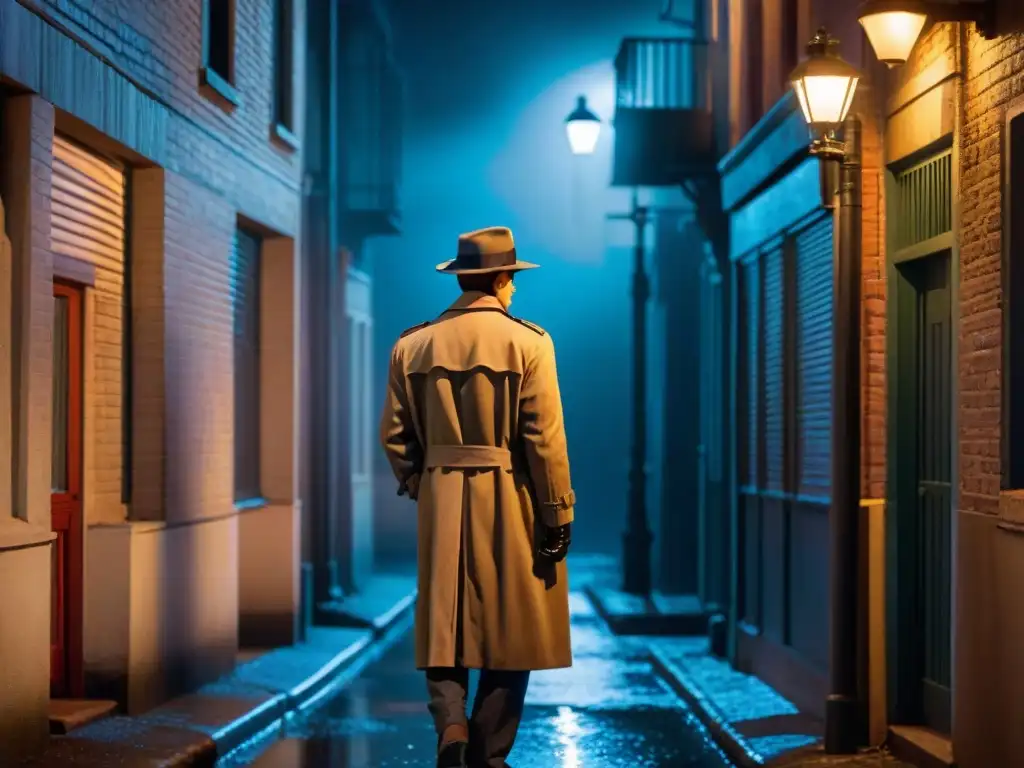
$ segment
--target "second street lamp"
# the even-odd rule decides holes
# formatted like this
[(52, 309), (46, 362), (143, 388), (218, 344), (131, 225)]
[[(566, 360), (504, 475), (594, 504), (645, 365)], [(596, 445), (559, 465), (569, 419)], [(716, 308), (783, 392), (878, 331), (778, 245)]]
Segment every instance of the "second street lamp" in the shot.
[[(860, 436), (860, 326), (862, 205), (861, 122), (850, 112), (860, 73), (838, 55), (838, 42), (822, 28), (807, 45), (808, 58), (795, 69), (790, 78), (807, 122), (816, 136), (809, 150), (821, 160), (823, 204), (829, 208), (836, 209), (837, 251), (834, 261), (833, 384), (831, 436), (832, 472), (830, 518), (830, 629), (829, 690), (825, 713), (825, 752), (832, 754), (853, 754), (864, 743), (865, 716), (860, 694), (859, 649), (859, 580)], [(844, 132), (841, 141), (834, 135), (841, 126)]]
[(582, 95), (577, 98), (577, 106), (567, 117), (565, 123), (566, 131), (571, 150), (574, 155), (588, 155), (594, 152), (599, 137), (601, 126), (600, 118), (587, 107), (586, 98)]

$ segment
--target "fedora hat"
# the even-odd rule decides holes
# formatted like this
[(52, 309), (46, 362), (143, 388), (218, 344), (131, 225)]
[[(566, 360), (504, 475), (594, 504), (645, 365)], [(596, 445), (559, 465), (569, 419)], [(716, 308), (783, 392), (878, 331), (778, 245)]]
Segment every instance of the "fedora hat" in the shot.
[(508, 227), (489, 227), (460, 235), (458, 239), (458, 249), (456, 258), (437, 265), (436, 271), (448, 274), (480, 274), (504, 272), (513, 272), (536, 268), (538, 264), (517, 260), (516, 252), (512, 233)]

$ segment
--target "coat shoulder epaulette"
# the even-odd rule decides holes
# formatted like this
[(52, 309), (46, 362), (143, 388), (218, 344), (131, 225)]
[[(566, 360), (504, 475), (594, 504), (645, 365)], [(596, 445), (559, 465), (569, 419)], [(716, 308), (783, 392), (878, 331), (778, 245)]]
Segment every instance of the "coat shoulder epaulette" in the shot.
[(413, 326), (406, 329), (401, 333), (399, 338), (403, 338), (409, 335), (430, 325), (432, 321), (426, 321), (424, 322)]
[(528, 328), (538, 334), (544, 336), (546, 332), (538, 325), (518, 317), (509, 315), (509, 317), (518, 323)]

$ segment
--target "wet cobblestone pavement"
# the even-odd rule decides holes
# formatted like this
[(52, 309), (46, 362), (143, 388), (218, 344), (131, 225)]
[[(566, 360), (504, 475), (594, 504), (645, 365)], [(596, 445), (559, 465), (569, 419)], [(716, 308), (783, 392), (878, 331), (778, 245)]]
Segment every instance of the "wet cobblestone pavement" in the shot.
[[(509, 764), (518, 768), (727, 768), (731, 765), (690, 710), (653, 671), (643, 643), (611, 635), (583, 596), (575, 592), (572, 600), (575, 665), (570, 669), (533, 674), (524, 721)], [(274, 737), (242, 748), (218, 762), (218, 768), (387, 768), (401, 766), (429, 768), (434, 765), (435, 738), (425, 705), (425, 687), (422, 676), (412, 668), (413, 644), (408, 634), (360, 677), (312, 713), (290, 719)]]

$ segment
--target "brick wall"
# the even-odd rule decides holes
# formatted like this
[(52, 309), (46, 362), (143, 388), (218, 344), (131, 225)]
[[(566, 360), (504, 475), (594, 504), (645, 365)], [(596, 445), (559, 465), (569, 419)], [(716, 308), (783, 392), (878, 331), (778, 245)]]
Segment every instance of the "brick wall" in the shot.
[(961, 142), (960, 249), (959, 433), (960, 510), (996, 514), (1000, 484), (1001, 361), (1001, 256), (1002, 244), (1001, 173), (1003, 157), (1001, 131), (1007, 105), (1024, 94), (1024, 80), (1019, 73), (1019, 61), (1024, 49), (1024, 35), (1007, 35), (992, 41), (984, 41), (972, 28), (967, 33)]
[(887, 436), (886, 431), (886, 262), (885, 233), (884, 162), (879, 105), (876, 92), (866, 91), (860, 105), (863, 124), (862, 145), (863, 196), (862, 237), (862, 329), (861, 407), (863, 416), (861, 426), (861, 460), (862, 496), (866, 498), (881, 498), (885, 497)]
[[(298, 156), (270, 144), (273, 106), (273, 2), (269, 0), (235, 0), (235, 87), (241, 96), (241, 106), (229, 111), (200, 93), (197, 76), (202, 65), (202, 0), (25, 0), (23, 4), (40, 12), (128, 76), (145, 91), (186, 118), (195, 130), (196, 150), (205, 143), (204, 134), (217, 138), (273, 174), (293, 179), (298, 168)], [(296, 46), (297, 55), (305, 46)]]
[[(300, 210), (301, 153), (273, 139), (273, 0), (236, 0), (234, 86), (241, 100), (236, 108), (210, 98), (198, 85), (202, 59), (202, 0), (24, 0), (20, 2), (80, 46), (59, 45), (51, 39), (25, 57), (65, 58), (52, 64), (60, 71), (85, 71), (84, 61), (98, 57), (112, 66), (88, 82), (94, 99), (67, 91), (65, 83), (54, 83), (41, 94), (91, 124), (84, 127), (58, 114), (58, 128), (93, 148), (122, 157), (133, 165), (152, 163), (163, 167), (130, 169), (134, 350), (133, 471), (131, 515), (137, 519), (193, 519), (226, 513), (232, 509), (233, 444), (232, 321), (229, 287), (231, 242), (239, 218), (268, 233), (297, 238)], [(112, 521), (119, 491), (120, 456), (98, 456), (94, 483), (103, 486), (103, 509), (90, 516), (93, 521)], [(303, 83), (304, 2), (296, 0), (295, 84)], [(102, 313), (96, 312), (96, 339), (115, 330)], [(294, 132), (301, 136), (301, 87), (297, 87)], [(141, 130), (124, 117), (130, 112), (148, 115)], [(97, 392), (120, 398), (115, 386), (96, 381)], [(24, 11), (7, 17), (27, 29), (31, 23)], [(108, 441), (97, 432), (96, 451)], [(99, 416), (109, 410), (99, 401), (95, 409)], [(106, 370), (96, 361), (97, 378)], [(13, 71), (35, 72), (30, 65)]]

